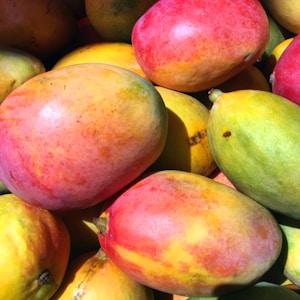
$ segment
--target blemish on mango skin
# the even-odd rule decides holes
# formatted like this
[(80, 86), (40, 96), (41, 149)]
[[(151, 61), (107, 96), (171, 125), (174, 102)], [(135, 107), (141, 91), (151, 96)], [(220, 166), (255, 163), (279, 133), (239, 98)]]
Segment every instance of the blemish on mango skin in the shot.
[(192, 146), (196, 145), (202, 142), (207, 136), (206, 130), (201, 130), (203, 131), (199, 131), (194, 135), (190, 137), (189, 138), (189, 145)]
[(229, 130), (225, 131), (223, 134), (223, 137), (227, 138), (231, 136), (231, 131), (227, 131)]

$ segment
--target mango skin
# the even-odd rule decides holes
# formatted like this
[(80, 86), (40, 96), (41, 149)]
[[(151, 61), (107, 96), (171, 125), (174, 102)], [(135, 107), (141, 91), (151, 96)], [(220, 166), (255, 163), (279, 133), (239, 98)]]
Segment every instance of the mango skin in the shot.
[(36, 57), (28, 53), (15, 48), (9, 47), (0, 47), (0, 104), (10, 92), (23, 83), (36, 75), (46, 71), (45, 67), (42, 61)]
[(159, 86), (154, 86), (162, 97), (167, 109), (168, 115), (168, 132), (165, 146), (160, 156), (151, 167), (151, 170), (157, 170), (173, 169), (192, 172), (204, 175), (209, 175), (215, 170), (216, 166), (209, 148), (206, 130), (209, 111), (207, 107), (195, 98), (189, 95)]
[(27, 203), (20, 198), (13, 194), (0, 195), (0, 226), (1, 230), (0, 241), (1, 245), (0, 250), (0, 270), (1, 280), (0, 299), (15, 300), (13, 299), (26, 300), (34, 300), (49, 299), (58, 289), (63, 280), (68, 265), (70, 252), (70, 237), (67, 228), (61, 219), (48, 211), (31, 205)]
[(105, 254), (100, 248), (97, 252), (87, 252), (80, 255), (71, 262), (66, 273), (62, 284), (52, 299), (53, 300), (68, 300), (73, 299), (96, 300), (102, 299), (125, 300), (154, 300), (153, 293), (151, 289), (140, 284), (131, 278), (114, 264)]
[[(300, 300), (300, 295), (293, 291), (288, 289), (288, 288), (271, 283), (262, 281), (257, 283), (254, 285), (240, 291), (239, 292), (224, 296), (211, 298), (210, 300), (253, 300), (257, 299), (262, 300), (281, 300), (285, 299), (292, 300)], [(207, 298), (198, 298), (200, 297), (194, 298), (195, 297), (186, 299), (188, 300), (207, 300)]]
[(138, 62), (148, 78), (157, 85), (183, 92), (196, 92), (211, 88), (227, 80), (254, 63), (261, 57), (269, 41), (269, 25), (266, 13), (259, 1), (254, 0), (240, 1), (230, 1), (224, 0), (220, 1), (190, 0), (163, 0), (157, 2), (140, 17), (135, 24), (132, 31), (132, 43)]
[(135, 73), (112, 65), (91, 63), (74, 65), (50, 71), (36, 76), (12, 92), (2, 103), (0, 110), (0, 179), (9, 190), (32, 204), (52, 210), (61, 210), (80, 209), (95, 205), (104, 200), (128, 184), (137, 177), (157, 159), (163, 149), (167, 132), (167, 112), (161, 97), (151, 83)]
[(274, 67), (273, 72), (270, 79), (271, 80), (272, 90), (273, 93), (281, 96), (286, 98), (300, 106), (300, 96), (299, 89), (296, 87), (300, 77), (300, 72), (298, 66), (300, 62), (300, 56), (299, 52), (300, 48), (300, 34), (297, 34), (292, 40), (283, 52), (276, 63)]
[(286, 99), (270, 92), (253, 90), (242, 90), (225, 93), (215, 90), (212, 95), (213, 104), (208, 121), (207, 131), (209, 144), (214, 158), (219, 168), (228, 178), (237, 189), (271, 210), (296, 218), (300, 219), (300, 203), (299, 199), (300, 189), (300, 158), (299, 153), (300, 141), (299, 137), (300, 127), (300, 107)]
[(277, 258), (281, 249), (282, 235), (278, 224), (269, 211), (251, 199), (229, 187), (204, 176), (188, 172), (172, 170), (166, 170), (150, 174), (138, 180), (113, 200), (104, 213), (99, 218), (104, 223), (100, 228), (99, 240), (102, 248), (111, 260), (133, 278), (145, 285), (166, 293), (189, 296), (214, 296), (228, 293), (238, 289), (256, 280), (270, 268)]
[(300, 221), (281, 215), (275, 215), (276, 218), (283, 232), (284, 244), (283, 242), (282, 252), (278, 264), (286, 278), (292, 283), (299, 287), (300, 285), (300, 260), (299, 256), (300, 246)]

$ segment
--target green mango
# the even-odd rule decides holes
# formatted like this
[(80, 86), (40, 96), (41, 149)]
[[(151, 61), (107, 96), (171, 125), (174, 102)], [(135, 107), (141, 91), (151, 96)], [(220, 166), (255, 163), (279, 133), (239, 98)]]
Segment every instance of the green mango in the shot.
[(208, 120), (207, 129), (208, 139), (212, 154), (218, 167), (225, 174), (238, 190), (255, 200), (270, 210), (287, 215), (296, 219), (300, 219), (300, 126), (300, 106), (282, 97), (266, 91), (250, 90), (237, 90), (226, 93), (216, 89), (210, 92), (209, 98), (213, 103)]
[(227, 295), (218, 297), (205, 298), (201, 297), (195, 298), (195, 297), (186, 299), (188, 300), (245, 300), (282, 300), (286, 299), (291, 300), (299, 300), (300, 296), (295, 292), (283, 286), (282, 286), (267, 282), (259, 282), (259, 283), (241, 290), (237, 292)]

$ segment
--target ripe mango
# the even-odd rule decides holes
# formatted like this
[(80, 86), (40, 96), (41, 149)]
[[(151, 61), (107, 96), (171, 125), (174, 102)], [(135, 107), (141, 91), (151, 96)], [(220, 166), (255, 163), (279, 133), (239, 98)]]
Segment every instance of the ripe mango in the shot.
[(208, 108), (195, 98), (189, 95), (159, 86), (155, 86), (162, 97), (168, 112), (168, 130), (167, 139), (162, 153), (152, 166), (151, 170), (175, 169), (176, 170), (188, 171), (204, 175), (210, 175), (216, 166), (209, 148), (206, 131), (207, 123), (209, 112)]
[(224, 0), (215, 1), (197, 0), (162, 0), (157, 2), (144, 13), (136, 22), (132, 31), (132, 44), (139, 64), (149, 79), (157, 85), (183, 92), (197, 92), (214, 87), (234, 76), (244, 69), (257, 61), (263, 54), (269, 40), (269, 25), (267, 15), (260, 2), (256, 0), (239, 1), (235, 0), (228, 1)]
[(99, 217), (98, 224), (100, 229), (99, 240), (104, 251), (113, 262), (133, 278), (145, 285), (166, 293), (189, 296), (203, 296), (207, 297), (227, 294), (248, 285), (262, 276), (275, 262), (281, 250), (282, 235), (278, 224), (270, 212), (255, 201), (239, 192), (227, 186), (205, 176), (189, 172), (170, 170), (166, 170), (149, 174), (141, 178), (113, 199), (108, 207)]
[(9, 190), (32, 204), (53, 210), (61, 210), (80, 209), (95, 205), (109, 197), (128, 184), (142, 173), (157, 159), (163, 149), (167, 133), (167, 111), (160, 95), (151, 83), (140, 76), (123, 68), (106, 64), (88, 63), (68, 66), (43, 73), (34, 77), (12, 92), (0, 106), (0, 179)]
[(87, 252), (80, 255), (73, 260), (71, 262), (67, 270), (62, 284), (52, 300), (68, 300), (73, 299), (96, 300), (108, 299), (119, 300), (154, 300), (153, 295), (153, 291), (149, 288), (142, 285), (131, 278), (114, 264), (105, 254), (100, 248), (97, 252)]
[(70, 237), (67, 229), (61, 218), (58, 217), (48, 211), (29, 204), (22, 199), (13, 194), (0, 195), (0, 226), (1, 230), (0, 241), (1, 245), (0, 250), (0, 272), (1, 280), (0, 299), (15, 300), (29, 300), (50, 299), (52, 295), (56, 292), (63, 280), (68, 265), (70, 252)]
[(219, 90), (213, 90), (209, 96), (213, 103), (208, 121), (207, 131), (209, 143), (213, 156), (219, 168), (228, 178), (238, 190), (252, 198), (271, 210), (299, 219), (300, 215), (300, 157), (299, 153), (300, 143), (299, 135), (300, 129), (300, 107), (287, 99), (267, 91), (249, 90), (242, 90), (225, 93)]

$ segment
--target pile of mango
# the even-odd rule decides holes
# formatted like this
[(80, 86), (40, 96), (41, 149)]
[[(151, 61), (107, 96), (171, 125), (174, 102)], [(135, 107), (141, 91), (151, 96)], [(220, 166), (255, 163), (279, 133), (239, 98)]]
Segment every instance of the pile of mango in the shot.
[(126, 300), (171, 300), (300, 299), (300, 115), (300, 95), (298, 91), (300, 55), (300, 5), (291, 0), (223, 0), (215, 1), (193, 0), (63, 0), (34, 0), (29, 3), (1, 1), (0, 52), (0, 273), (2, 279), (0, 299), (28, 300), (101, 299)]

